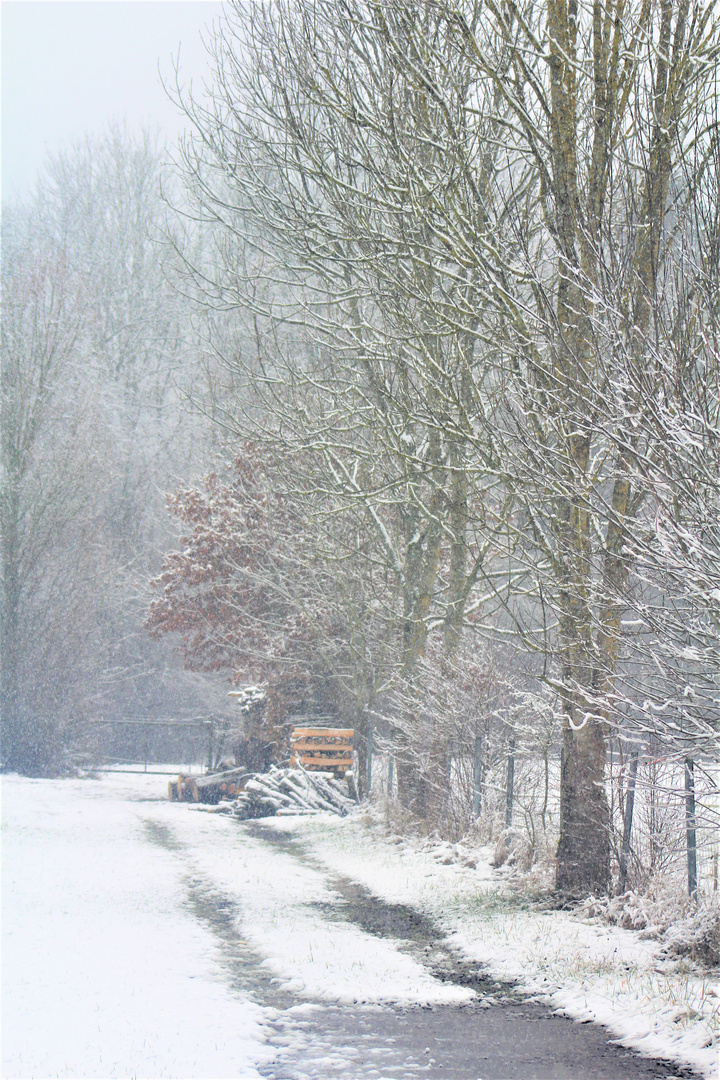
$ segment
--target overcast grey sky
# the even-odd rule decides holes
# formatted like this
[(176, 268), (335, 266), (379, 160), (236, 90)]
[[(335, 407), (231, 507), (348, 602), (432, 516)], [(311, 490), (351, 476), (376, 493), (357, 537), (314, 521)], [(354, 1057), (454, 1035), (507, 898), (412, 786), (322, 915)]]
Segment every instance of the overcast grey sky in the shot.
[(31, 187), (46, 156), (90, 134), (101, 135), (112, 120), (125, 121), (130, 130), (156, 124), (167, 139), (174, 139), (184, 124), (161, 86), (158, 69), (166, 76), (172, 76), (172, 59), (179, 51), (183, 81), (200, 82), (208, 72), (208, 64), (200, 33), (221, 11), (223, 4), (210, 0), (2, 0), (2, 199), (25, 195)]

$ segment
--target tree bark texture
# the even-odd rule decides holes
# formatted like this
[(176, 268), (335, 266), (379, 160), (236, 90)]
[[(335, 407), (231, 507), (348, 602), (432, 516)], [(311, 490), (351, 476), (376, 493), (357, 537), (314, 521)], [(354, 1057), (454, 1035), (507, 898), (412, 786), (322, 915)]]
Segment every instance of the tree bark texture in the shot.
[[(641, 37), (651, 29), (649, 4), (629, 13), (621, 3), (598, 0), (592, 6), (592, 75), (589, 92), (594, 115), (590, 154), (583, 160), (577, 139), (584, 125), (578, 111), (580, 81), (586, 78), (579, 50), (579, 8), (562, 0), (547, 0), (549, 50), (549, 129), (548, 180), (558, 268), (550, 405), (555, 431), (564, 432), (565, 491), (556, 502), (552, 518), (560, 569), (559, 594), (564, 720), (560, 836), (557, 854), (557, 887), (562, 893), (605, 892), (610, 878), (610, 821), (605, 789), (606, 734), (611, 717), (621, 624), (630, 567), (625, 545), (639, 507), (629, 476), (634, 438), (618, 427), (613, 480), (601, 545), (595, 560), (589, 504), (594, 430), (604, 369), (595, 297), (603, 290), (599, 259), (608, 235), (606, 208), (613, 163), (639, 87), (634, 80)], [(635, 229), (634, 268), (626, 300), (626, 340), (638, 370), (643, 373), (673, 159), (672, 146), (685, 95), (687, 2), (674, 5), (665, 0), (659, 5), (649, 155), (640, 188)], [(599, 593), (593, 585), (593, 561), (602, 568)], [(643, 405), (640, 395), (627, 408), (641, 412)]]

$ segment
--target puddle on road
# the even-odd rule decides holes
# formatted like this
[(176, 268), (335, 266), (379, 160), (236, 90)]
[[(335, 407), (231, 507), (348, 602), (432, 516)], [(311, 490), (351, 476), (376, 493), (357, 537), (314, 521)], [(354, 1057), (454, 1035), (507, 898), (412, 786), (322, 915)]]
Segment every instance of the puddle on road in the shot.
[(283, 989), (242, 936), (242, 905), (191, 870), (191, 854), (164, 824), (145, 821), (146, 838), (188, 862), (187, 902), (196, 919), (210, 930), (218, 943), (218, 958), (232, 988), (269, 1010), (268, 1043), (277, 1051), (277, 1061), (258, 1070), (268, 1080), (403, 1080), (424, 1076), (431, 1080), (597, 1080), (701, 1080), (691, 1071), (666, 1062), (652, 1061), (608, 1042), (607, 1032), (591, 1024), (580, 1025), (518, 995), (474, 965), (460, 960), (430, 919), (406, 906), (384, 903), (355, 881), (333, 876), (297, 842), (263, 822), (242, 823), (250, 835), (321, 871), (339, 896), (338, 903), (317, 905), (326, 918), (350, 920), (368, 933), (394, 940), (438, 979), (473, 988), (478, 1000), (460, 1005), (393, 1006), (389, 1005), (337, 1005), (305, 1000)]

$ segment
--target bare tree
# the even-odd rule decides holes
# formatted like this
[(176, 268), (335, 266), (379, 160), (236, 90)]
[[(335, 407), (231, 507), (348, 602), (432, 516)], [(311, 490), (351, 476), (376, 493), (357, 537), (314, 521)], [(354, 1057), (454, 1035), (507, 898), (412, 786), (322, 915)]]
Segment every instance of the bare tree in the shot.
[[(345, 5), (342, 20), (333, 4), (235, 8), (214, 41), (217, 82), (211, 98), (183, 101), (199, 135), (185, 146), (182, 167), (196, 215), (211, 226), (216, 238), (216, 265), (187, 263), (202, 300), (216, 309), (246, 313), (246, 341), (225, 358), (245, 396), (224, 419), (231, 430), (312, 450), (315, 473), (298, 479), (304, 489), (324, 493), (362, 526), (379, 562), (396, 583), (400, 673), (412, 685), (430, 626), (442, 624), (447, 651), (457, 649), (466, 607), (501, 517), (496, 485), (483, 486), (483, 466), (477, 460), (478, 431), (469, 452), (474, 413), (473, 389), (486, 358), (475, 347), (477, 273), (448, 260), (443, 228), (448, 216), (430, 192), (447, 184), (473, 191), (481, 183), (450, 151), (474, 89), (442, 16), (429, 7), (422, 10), (423, 48), (402, 8)], [(450, 108), (396, 64), (404, 47), (421, 48), (421, 63), (455, 95)], [(412, 799), (413, 771), (400, 756), (398, 775)], [(452, 303), (473, 311), (469, 319), (447, 321)], [(471, 215), (484, 229), (485, 207), (478, 197)], [(483, 515), (484, 533), (476, 527), (476, 512)]]
[[(601, 1), (569, 5), (534, 0), (508, 5), (349, 2), (235, 7), (215, 42), (217, 85), (207, 100), (185, 102), (200, 134), (186, 148), (183, 167), (200, 215), (217, 229), (220, 271), (196, 268), (195, 279), (211, 304), (247, 311), (257, 349), (240, 367), (251, 405), (241, 424), (259, 417), (275, 438), (318, 450), (324, 469), (314, 485), (366, 513), (366, 526), (402, 589), (407, 672), (422, 654), (429, 626), (444, 623), (452, 642), (470, 603), (484, 606), (489, 631), (506, 631), (544, 658), (543, 679), (557, 695), (563, 726), (562, 806), (557, 885), (568, 893), (606, 890), (610, 875), (610, 819), (604, 785), (608, 736), (624, 724), (658, 727), (644, 696), (638, 657), (652, 658), (659, 638), (640, 610), (650, 611), (643, 557), (650, 559), (661, 453), (674, 427), (657, 416), (687, 305), (678, 304), (679, 232), (693, 202), (714, 137), (710, 107), (719, 40), (712, 5)], [(393, 536), (382, 513), (391, 507), (402, 525)], [(651, 587), (662, 588), (656, 556)], [(695, 146), (698, 169), (684, 169)]]
[(185, 473), (203, 458), (203, 422), (186, 409), (184, 386), (191, 386), (199, 372), (188, 307), (166, 280), (158, 236), (163, 210), (160, 191), (161, 151), (150, 138), (135, 140), (115, 128), (104, 139), (78, 146), (50, 161), (27, 204), (3, 210), (2, 465), (3, 611), (2, 620), (4, 763), (24, 771), (61, 768), (81, 720), (91, 714), (181, 708), (188, 689), (170, 691), (161, 670), (171, 658), (142, 632), (146, 586), (169, 534), (162, 493), (177, 472)]
[[(20, 215), (5, 214), (3, 234), (2, 413), (2, 500), (0, 504), (2, 532), (2, 685), (3, 759), (6, 767), (33, 772), (56, 769), (63, 756), (64, 692), (80, 675), (84, 645), (96, 607), (89, 598), (88, 572), (97, 568), (95, 538), (98, 489), (95, 468), (102, 450), (94, 437), (86, 391), (80, 383), (78, 361), (86, 341), (87, 298), (63, 247), (43, 245)], [(75, 668), (61, 674), (70, 657), (52, 655), (60, 634), (65, 637), (69, 651), (75, 651)], [(68, 550), (78, 543), (86, 556), (73, 562)]]
[[(515, 121), (505, 138), (508, 182), (518, 168), (530, 168), (537, 181), (537, 198), (532, 215), (511, 215), (522, 242), (523, 258), (502, 268), (509, 287), (502, 304), (502, 339), (510, 357), (507, 409), (506, 469), (528, 515), (525, 550), (556, 624), (557, 687), (565, 719), (561, 833), (558, 851), (558, 887), (569, 892), (605, 889), (609, 874), (609, 823), (604, 784), (607, 732), (626, 718), (625, 697), (617, 683), (634, 587), (632, 545), (643, 534), (647, 491), (640, 462), (653, 452), (648, 407), (665, 383), (663, 356), (671, 349), (672, 329), (657, 317), (668, 294), (668, 270), (673, 260), (672, 232), (695, 188), (676, 184), (683, 155), (703, 124), (719, 42), (712, 7), (701, 4), (619, 5), (601, 2), (571, 7), (550, 3), (495, 11), (479, 36), (471, 31), (459, 8), (453, 13), (479, 66), (504, 99)], [(506, 76), (501, 80), (497, 58), (505, 56)]]

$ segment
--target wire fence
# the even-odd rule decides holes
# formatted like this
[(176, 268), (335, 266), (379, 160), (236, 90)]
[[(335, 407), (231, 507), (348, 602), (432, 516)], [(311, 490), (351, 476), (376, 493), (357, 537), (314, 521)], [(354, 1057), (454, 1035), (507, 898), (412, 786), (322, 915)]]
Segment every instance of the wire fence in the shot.
[[(606, 786), (610, 809), (614, 883), (616, 891), (628, 888), (639, 891), (662, 887), (709, 897), (718, 893), (720, 861), (720, 765), (712, 760), (692, 762), (692, 813), (689, 808), (688, 768), (684, 760), (651, 756), (636, 759), (635, 772), (631, 777), (632, 755), (616, 752), (608, 763)], [(441, 819), (433, 823), (438, 833), (454, 841), (472, 832), (485, 842), (496, 842), (509, 827), (523, 834), (532, 857), (551, 858), (557, 842), (560, 818), (560, 759), (557, 753), (542, 756), (518, 751), (508, 742), (504, 753), (482, 757), (478, 753), (448, 754), (447, 789), (442, 804)], [(392, 752), (372, 754), (372, 794), (375, 799), (393, 801), (397, 794), (397, 776)], [(631, 811), (628, 817), (628, 790), (634, 789)], [(623, 842), (627, 839), (623, 874)]]
[(103, 771), (155, 773), (161, 775), (171, 775), (180, 769), (188, 773), (201, 771), (213, 764), (217, 735), (215, 721), (209, 716), (187, 719), (166, 718), (162, 719), (136, 718), (106, 719), (101, 718), (88, 722), (84, 740), (86, 764)]

